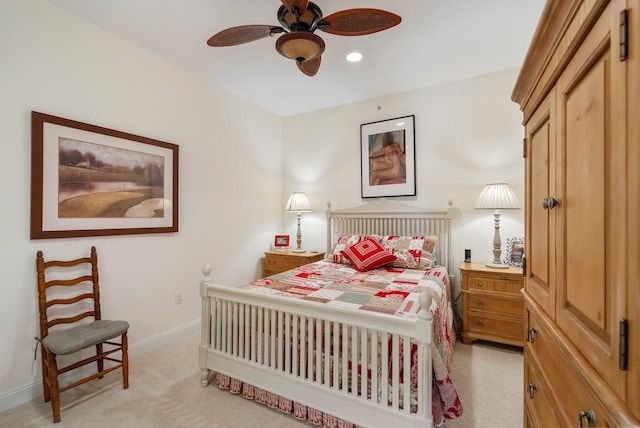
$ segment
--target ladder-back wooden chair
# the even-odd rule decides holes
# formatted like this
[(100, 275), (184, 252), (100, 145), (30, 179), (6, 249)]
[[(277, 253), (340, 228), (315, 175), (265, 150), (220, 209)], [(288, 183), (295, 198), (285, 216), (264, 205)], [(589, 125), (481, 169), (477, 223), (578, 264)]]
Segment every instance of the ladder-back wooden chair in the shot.
[[(93, 246), (89, 257), (68, 261), (51, 260), (45, 261), (42, 251), (38, 251), (36, 260), (40, 330), (39, 340), (41, 344), (43, 386), (45, 402), (51, 401), (54, 422), (60, 422), (60, 393), (94, 379), (103, 377), (107, 373), (122, 367), (123, 388), (128, 389), (128, 352), (127, 333), (129, 326), (127, 321), (102, 320), (101, 314), (97, 252)], [(81, 379), (64, 386), (59, 385), (59, 375), (94, 362), (97, 364), (97, 372), (89, 375), (85, 372)], [(57, 356), (72, 354), (95, 346), (95, 355), (81, 359), (83, 355), (78, 356), (73, 363), (65, 362), (66, 366), (58, 367)], [(105, 359), (117, 364), (105, 368)], [(113, 353), (122, 352), (119, 360)], [(116, 343), (119, 336), (121, 343)]]

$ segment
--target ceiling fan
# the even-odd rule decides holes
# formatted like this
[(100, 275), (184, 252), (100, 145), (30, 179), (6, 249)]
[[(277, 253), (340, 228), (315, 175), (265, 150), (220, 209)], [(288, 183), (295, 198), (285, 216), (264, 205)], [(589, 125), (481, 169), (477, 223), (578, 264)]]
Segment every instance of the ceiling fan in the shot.
[(212, 36), (207, 42), (208, 46), (217, 47), (233, 46), (280, 34), (276, 42), (276, 50), (286, 58), (294, 60), (301, 71), (308, 76), (314, 76), (320, 67), (321, 55), (326, 47), (324, 41), (313, 32), (318, 29), (327, 33), (344, 36), (354, 36), (370, 34), (388, 29), (400, 23), (401, 17), (388, 11), (366, 8), (360, 8), (343, 10), (324, 17), (320, 8), (314, 3), (307, 0), (281, 0), (282, 4), (278, 9), (277, 18), (282, 26), (260, 25), (247, 25), (232, 27), (221, 31)]

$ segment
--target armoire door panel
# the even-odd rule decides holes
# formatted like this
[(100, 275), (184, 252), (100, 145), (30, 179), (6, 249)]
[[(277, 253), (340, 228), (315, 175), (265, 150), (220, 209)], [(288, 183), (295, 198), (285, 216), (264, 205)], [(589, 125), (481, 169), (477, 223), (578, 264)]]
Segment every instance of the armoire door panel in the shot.
[(624, 279), (619, 272), (624, 272), (626, 236), (623, 225), (625, 217), (624, 200), (624, 168), (620, 167), (619, 161), (624, 158), (626, 144), (622, 114), (616, 110), (616, 105), (626, 97), (624, 87), (615, 81), (626, 79), (617, 62), (617, 30), (613, 31), (617, 14), (609, 4), (559, 78), (556, 87), (558, 117), (558, 144), (564, 172), (559, 184), (562, 194), (559, 207), (554, 209), (558, 222), (558, 283), (556, 289), (556, 323), (598, 373), (622, 399), (625, 395), (624, 372), (618, 369), (618, 353), (619, 347), (618, 322), (624, 315)]
[(606, 202), (605, 175), (606, 151), (606, 80), (605, 67), (606, 59), (603, 58), (580, 79), (575, 87), (569, 88), (563, 96), (565, 151), (570, 154), (566, 159), (566, 168), (565, 197), (563, 201), (566, 237), (566, 265), (565, 269), (566, 291), (563, 301), (566, 310), (570, 310), (584, 322), (592, 324), (591, 328), (602, 336), (607, 336), (605, 315), (606, 293), (605, 261)]
[(555, 131), (552, 119), (555, 114), (555, 91), (552, 90), (526, 125), (526, 132), (528, 145), (526, 163), (526, 200), (529, 207), (526, 213), (525, 250), (527, 257), (526, 287), (528, 292), (548, 314), (553, 320), (555, 316), (555, 288), (554, 284), (555, 274), (555, 222), (550, 209), (543, 207), (543, 199), (554, 196), (555, 182), (555, 171), (553, 167), (555, 163)]

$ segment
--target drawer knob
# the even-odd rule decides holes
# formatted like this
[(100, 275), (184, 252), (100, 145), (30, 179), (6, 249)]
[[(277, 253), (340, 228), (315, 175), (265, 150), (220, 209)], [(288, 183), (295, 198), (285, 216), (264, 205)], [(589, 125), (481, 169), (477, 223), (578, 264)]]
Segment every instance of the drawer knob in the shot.
[(478, 306), (483, 307), (484, 305), (484, 303), (482, 299), (479, 299), (478, 302)]
[(530, 399), (534, 399), (535, 393), (537, 389), (537, 385), (534, 383), (530, 383), (527, 388), (528, 392), (528, 395)]
[(534, 328), (532, 327), (528, 329), (527, 336), (527, 342), (532, 343), (534, 344), (537, 332), (538, 331)]
[(478, 282), (478, 287), (483, 287), (483, 283), (482, 282)]
[(481, 319), (477, 321), (477, 325), (481, 327), (485, 326), (484, 325), (483, 319), (482, 321)]
[(590, 409), (586, 411), (581, 411), (579, 414), (579, 420), (578, 420), (580, 428), (589, 428), (593, 426), (594, 426), (596, 418), (594, 411)]

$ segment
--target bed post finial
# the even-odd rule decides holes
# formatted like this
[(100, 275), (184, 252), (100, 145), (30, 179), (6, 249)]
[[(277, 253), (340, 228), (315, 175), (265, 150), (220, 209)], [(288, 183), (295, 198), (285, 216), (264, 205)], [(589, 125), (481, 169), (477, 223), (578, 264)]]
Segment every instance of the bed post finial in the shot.
[(211, 279), (210, 275), (212, 271), (211, 265), (207, 264), (203, 266), (202, 271), (204, 275), (204, 281), (210, 281)]
[(332, 250), (332, 243), (333, 239), (332, 235), (333, 231), (332, 223), (333, 219), (331, 217), (332, 211), (332, 205), (330, 201), (327, 201), (327, 207), (325, 212), (325, 216), (327, 220), (327, 224), (326, 233), (327, 231), (326, 240), (326, 252), (327, 256)]
[(429, 311), (431, 305), (433, 300), (433, 297), (430, 290), (424, 290), (419, 294), (418, 299), (421, 309), (418, 314), (419, 319), (429, 319), (432, 317)]
[(451, 208), (453, 207), (454, 201), (452, 198), (449, 198), (447, 201), (448, 207)]

